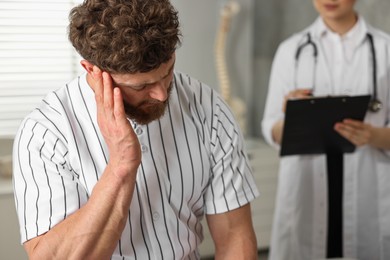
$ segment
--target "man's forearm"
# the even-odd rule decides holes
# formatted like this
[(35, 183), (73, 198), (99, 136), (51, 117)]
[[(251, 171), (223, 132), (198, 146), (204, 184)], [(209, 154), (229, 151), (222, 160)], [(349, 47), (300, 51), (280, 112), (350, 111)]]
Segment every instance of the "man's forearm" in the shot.
[(58, 224), (52, 229), (43, 235), (25, 243), (25, 247), (29, 255), (29, 259), (110, 259), (125, 226), (128, 215), (129, 208), (135, 185), (135, 179), (130, 178), (124, 179), (118, 177), (108, 166), (102, 177), (96, 185), (88, 202), (80, 209)]
[(216, 247), (215, 254), (215, 259), (217, 260), (221, 259), (226, 260), (257, 260), (257, 241), (252, 222), (250, 204), (247, 204), (234, 210), (224, 213), (211, 215), (207, 215), (207, 222)]
[(257, 245), (255, 235), (250, 233), (247, 233), (240, 235), (232, 236), (229, 243), (227, 243), (225, 247), (216, 250), (215, 259), (218, 260), (254, 260), (258, 259), (257, 252)]

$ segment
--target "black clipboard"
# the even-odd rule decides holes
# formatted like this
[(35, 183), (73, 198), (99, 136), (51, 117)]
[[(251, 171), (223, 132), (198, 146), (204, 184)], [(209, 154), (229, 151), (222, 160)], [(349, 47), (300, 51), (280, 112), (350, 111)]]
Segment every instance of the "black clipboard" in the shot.
[(305, 99), (288, 100), (286, 106), (285, 120), (284, 123), (280, 156), (303, 154), (324, 154), (330, 151), (335, 151), (345, 153), (350, 153), (355, 150), (355, 146), (350, 142), (338, 134), (334, 129), (334, 124), (348, 118), (359, 120), (363, 120), (367, 111), (370, 99), (370, 95), (363, 95), (361, 96), (344, 96), (316, 97)]

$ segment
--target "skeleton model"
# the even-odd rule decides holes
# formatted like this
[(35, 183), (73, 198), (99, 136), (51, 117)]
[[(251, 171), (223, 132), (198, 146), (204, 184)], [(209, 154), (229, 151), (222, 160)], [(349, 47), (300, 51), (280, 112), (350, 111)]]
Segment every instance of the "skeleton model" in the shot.
[(227, 35), (230, 29), (230, 24), (232, 19), (239, 11), (240, 7), (238, 3), (234, 1), (232, 1), (225, 4), (222, 8), (220, 14), (220, 22), (219, 29), (217, 33), (215, 44), (215, 55), (217, 75), (220, 86), (220, 92), (222, 96), (232, 109), (235, 116), (244, 135), (245, 135), (247, 131), (246, 112), (246, 108), (245, 103), (241, 99), (237, 97), (233, 97), (231, 93), (231, 89), (227, 67), (226, 60), (226, 41)]

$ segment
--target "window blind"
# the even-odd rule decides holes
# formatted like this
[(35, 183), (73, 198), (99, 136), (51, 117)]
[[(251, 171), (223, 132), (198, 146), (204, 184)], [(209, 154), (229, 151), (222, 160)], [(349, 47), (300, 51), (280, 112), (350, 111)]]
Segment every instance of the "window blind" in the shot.
[(81, 72), (80, 58), (74, 50), (67, 37), (68, 15), (71, 8), (82, 1), (80, 0), (7, 0), (0, 0), (0, 138), (13, 138), (22, 120), (37, 105), (48, 92), (62, 86)]

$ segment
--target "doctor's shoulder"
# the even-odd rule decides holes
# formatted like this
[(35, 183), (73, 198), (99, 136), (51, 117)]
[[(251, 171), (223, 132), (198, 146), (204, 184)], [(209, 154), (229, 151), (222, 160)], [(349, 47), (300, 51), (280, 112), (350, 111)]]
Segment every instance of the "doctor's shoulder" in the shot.
[(281, 56), (285, 58), (290, 57), (290, 58), (294, 58), (297, 49), (306, 39), (306, 35), (311, 31), (307, 28), (303, 30), (295, 33), (291, 35), (287, 38), (282, 41), (279, 45), (277, 51), (278, 56)]
[(390, 33), (382, 30), (378, 28), (368, 25), (368, 29), (373, 35), (377, 40), (383, 40), (388, 46), (390, 43)]

